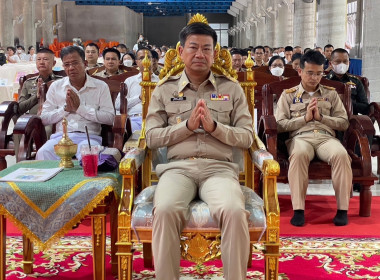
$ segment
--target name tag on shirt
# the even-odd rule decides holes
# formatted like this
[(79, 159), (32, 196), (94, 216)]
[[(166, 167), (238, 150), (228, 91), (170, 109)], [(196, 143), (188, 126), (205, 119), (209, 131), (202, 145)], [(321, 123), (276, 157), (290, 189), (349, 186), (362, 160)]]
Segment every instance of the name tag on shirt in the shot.
[(328, 98), (324, 98), (321, 97), (317, 98), (317, 101), (328, 101)]
[(170, 99), (172, 100), (170, 101), (182, 101), (186, 100), (186, 97), (175, 97)]
[(230, 96), (227, 94), (220, 94), (212, 93), (210, 97), (211, 101), (228, 101), (230, 100)]

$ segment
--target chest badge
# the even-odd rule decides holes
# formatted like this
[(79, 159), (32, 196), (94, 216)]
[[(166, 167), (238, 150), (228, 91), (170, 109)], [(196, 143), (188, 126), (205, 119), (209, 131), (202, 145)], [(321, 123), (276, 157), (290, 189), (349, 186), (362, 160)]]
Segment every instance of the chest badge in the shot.
[(212, 93), (210, 96), (210, 100), (213, 101), (229, 101), (230, 99), (230, 98), (229, 94), (222, 94)]
[(186, 97), (185, 97), (183, 92), (179, 92), (179, 94), (176, 90), (173, 94), (174, 97), (170, 99), (172, 100), (170, 101), (182, 101), (186, 100)]
[(299, 103), (303, 103), (303, 101), (301, 97), (296, 96), (295, 98), (294, 96), (293, 103), (294, 104)]

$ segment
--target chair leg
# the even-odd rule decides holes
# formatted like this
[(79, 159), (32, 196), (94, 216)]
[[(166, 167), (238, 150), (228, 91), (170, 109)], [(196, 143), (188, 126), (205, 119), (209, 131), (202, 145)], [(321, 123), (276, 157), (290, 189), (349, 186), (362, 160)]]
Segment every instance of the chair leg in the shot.
[(105, 262), (106, 240), (106, 214), (91, 214), (92, 226), (92, 234), (93, 256), (93, 280), (104, 280), (106, 275), (105, 266)]
[(116, 254), (117, 250), (117, 246), (116, 244), (117, 240), (118, 220), (118, 204), (116, 200), (117, 199), (113, 199), (110, 206), (110, 217), (111, 237), (111, 267), (112, 275), (116, 276), (118, 273), (118, 258)]
[(0, 215), (0, 280), (5, 280), (6, 264), (6, 219), (4, 215)]
[(371, 214), (371, 203), (372, 197), (371, 186), (370, 186), (363, 184), (361, 185), (360, 198), (360, 206), (359, 215), (363, 217), (369, 217)]
[(278, 276), (279, 258), (280, 254), (279, 253), (279, 244), (267, 244), (266, 243), (264, 252), (265, 266), (265, 279), (268, 280), (278, 280)]
[(152, 244), (150, 243), (143, 243), (143, 251), (144, 267), (147, 268), (153, 268), (153, 263), (152, 248)]
[(23, 269), (24, 273), (29, 274), (33, 273), (33, 243), (30, 241), (31, 240), (24, 235), (23, 236), (23, 262), (22, 260), (23, 265)]
[(7, 163), (5, 157), (1, 156), (0, 159), (0, 170), (3, 170), (7, 168)]

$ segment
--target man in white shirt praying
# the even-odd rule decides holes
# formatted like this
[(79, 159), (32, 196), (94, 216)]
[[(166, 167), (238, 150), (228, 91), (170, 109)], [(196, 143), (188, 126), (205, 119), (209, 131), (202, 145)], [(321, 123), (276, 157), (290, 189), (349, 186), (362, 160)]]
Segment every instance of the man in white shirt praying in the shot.
[(114, 120), (114, 109), (108, 85), (104, 82), (97, 79), (93, 78), (86, 74), (85, 69), (87, 65), (84, 50), (76, 46), (69, 46), (61, 50), (61, 57), (64, 69), (68, 76), (51, 84), (47, 93), (47, 97), (42, 109), (41, 118), (44, 125), (56, 124), (56, 131), (44, 145), (37, 152), (36, 159), (41, 160), (50, 160), (59, 159), (54, 150), (54, 145), (58, 143), (62, 136), (62, 121), (64, 117), (68, 120), (67, 130), (70, 138), (78, 147), (76, 156), (79, 161), (80, 157), (80, 146), (87, 143), (86, 131), (85, 127), (87, 126), (92, 145), (101, 145), (102, 139), (100, 135), (101, 131), (101, 124), (112, 125)]

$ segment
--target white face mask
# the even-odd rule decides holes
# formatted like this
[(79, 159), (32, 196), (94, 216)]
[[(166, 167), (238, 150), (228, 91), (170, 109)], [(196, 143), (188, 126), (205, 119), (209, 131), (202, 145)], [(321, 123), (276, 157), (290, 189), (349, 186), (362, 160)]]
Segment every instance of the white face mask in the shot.
[(126, 67), (131, 67), (133, 63), (133, 61), (131, 60), (124, 60), (123, 63)]
[(281, 57), (285, 57), (285, 53), (284, 52), (280, 52), (279, 55)]
[(22, 53), (22, 50), (19, 49), (18, 51), (17, 49), (17, 53), (20, 54)]
[(344, 63), (341, 63), (336, 65), (334, 64), (332, 64), (333, 70), (336, 73), (341, 75), (346, 73), (348, 71), (349, 67), (350, 66)]
[(284, 68), (276, 67), (272, 68), (270, 70), (272, 74), (272, 75), (277, 76), (281, 76), (283, 74), (284, 70)]

